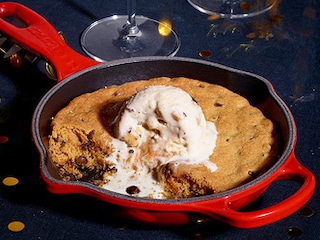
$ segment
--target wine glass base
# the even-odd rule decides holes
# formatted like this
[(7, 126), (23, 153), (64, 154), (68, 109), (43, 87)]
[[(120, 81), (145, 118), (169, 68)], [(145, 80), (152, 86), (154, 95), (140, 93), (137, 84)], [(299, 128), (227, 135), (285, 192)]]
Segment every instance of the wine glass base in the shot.
[(148, 56), (172, 56), (176, 54), (180, 47), (180, 41), (176, 33), (167, 24), (142, 16), (136, 16), (135, 19), (140, 31), (134, 35), (123, 36), (122, 32), (129, 16), (116, 15), (110, 17), (104, 18), (93, 23), (85, 29), (81, 36), (80, 42), (84, 52), (94, 59), (101, 62), (124, 58)]
[(268, 11), (279, 1), (277, 0), (219, 0), (188, 0), (189, 4), (190, 4), (196, 9), (201, 12), (205, 13), (209, 15), (215, 15), (219, 18), (228, 18), (232, 19), (243, 18), (251, 17), (259, 15)]

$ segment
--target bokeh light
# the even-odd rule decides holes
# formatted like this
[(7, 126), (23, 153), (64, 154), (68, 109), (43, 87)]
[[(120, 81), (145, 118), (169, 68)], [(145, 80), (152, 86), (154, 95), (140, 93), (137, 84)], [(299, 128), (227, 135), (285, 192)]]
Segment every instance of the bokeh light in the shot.
[(168, 19), (163, 19), (161, 20), (160, 21), (158, 27), (158, 33), (159, 31), (160, 35), (165, 36), (169, 36), (171, 34), (172, 28), (172, 24), (170, 20)]

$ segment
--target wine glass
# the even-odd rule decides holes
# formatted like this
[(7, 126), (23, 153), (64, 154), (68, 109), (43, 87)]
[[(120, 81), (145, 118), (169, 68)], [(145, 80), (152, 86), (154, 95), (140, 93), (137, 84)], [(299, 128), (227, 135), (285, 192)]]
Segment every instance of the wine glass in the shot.
[(259, 15), (266, 12), (272, 8), (279, 0), (188, 0), (189, 3), (195, 8), (201, 12), (205, 13), (212, 16), (212, 18), (216, 17), (217, 18), (224, 18), (235, 19), (251, 17)]
[(104, 18), (93, 23), (85, 29), (81, 36), (81, 45), (83, 49), (89, 56), (98, 61), (107, 61), (116, 59), (145, 56), (172, 56), (176, 54), (180, 46), (180, 41), (176, 32), (172, 28), (169, 20), (158, 21), (142, 16), (136, 16), (136, 0), (127, 0), (127, 11), (128, 15), (116, 15)]
[[(187, 0), (193, 7), (201, 12), (208, 14), (208, 20), (213, 22), (210, 26), (209, 30), (208, 35), (212, 35), (215, 37), (222, 33), (224, 36), (226, 33), (237, 34), (241, 35), (246, 27), (246, 23), (242, 21), (239, 21), (239, 19), (246, 19), (252, 17), (258, 17), (269, 11), (277, 6), (281, 0)], [(223, 19), (220, 21), (218, 20)]]

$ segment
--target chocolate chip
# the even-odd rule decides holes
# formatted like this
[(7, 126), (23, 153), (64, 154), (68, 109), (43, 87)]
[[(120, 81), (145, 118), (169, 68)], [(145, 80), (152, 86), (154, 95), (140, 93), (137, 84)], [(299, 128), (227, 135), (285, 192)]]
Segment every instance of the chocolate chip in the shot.
[(126, 190), (127, 193), (131, 195), (133, 194), (137, 194), (141, 191), (140, 190), (137, 186), (132, 185), (134, 186), (129, 186)]
[(78, 156), (75, 160), (75, 161), (79, 166), (83, 166), (87, 164), (88, 161), (87, 161), (86, 157), (82, 156)]
[(170, 164), (166, 164), (162, 169), (162, 172), (165, 177), (165, 179), (167, 179), (171, 177), (172, 175), (172, 171), (169, 165)]
[(81, 146), (81, 150), (91, 151), (93, 147), (93, 144), (91, 143), (83, 143), (85, 144), (81, 144), (80, 148)]
[(95, 132), (95, 130), (92, 130), (92, 132), (91, 130), (87, 136), (90, 141), (93, 139), (93, 136)]
[(217, 102), (213, 104), (215, 105), (213, 106), (218, 107), (222, 107), (224, 105), (222, 104)]
[(248, 175), (252, 177), (256, 177), (257, 175), (258, 174), (253, 171), (248, 171)]

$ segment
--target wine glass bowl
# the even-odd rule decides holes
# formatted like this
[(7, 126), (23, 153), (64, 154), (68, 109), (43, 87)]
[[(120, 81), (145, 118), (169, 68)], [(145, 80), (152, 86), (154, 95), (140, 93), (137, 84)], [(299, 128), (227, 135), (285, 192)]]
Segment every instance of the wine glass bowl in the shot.
[(278, 0), (187, 0), (193, 7), (201, 12), (205, 13), (209, 15), (215, 16), (218, 18), (227, 18), (231, 19), (244, 18), (256, 16), (264, 13), (269, 10), (275, 5)]

